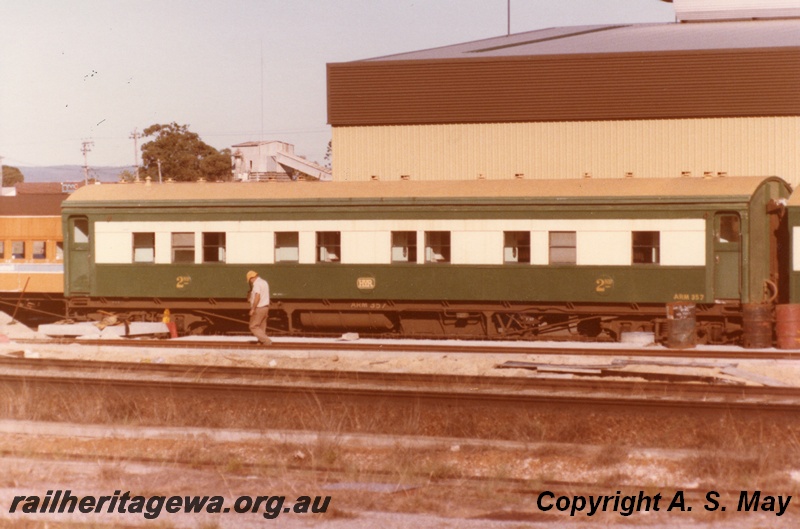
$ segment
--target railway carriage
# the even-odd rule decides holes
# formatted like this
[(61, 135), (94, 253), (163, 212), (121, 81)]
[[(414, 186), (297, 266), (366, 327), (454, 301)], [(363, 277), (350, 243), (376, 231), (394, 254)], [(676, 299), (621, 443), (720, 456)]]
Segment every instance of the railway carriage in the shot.
[(0, 195), (0, 310), (34, 323), (42, 320), (42, 314), (48, 317), (63, 313), (63, 255), (61, 203), (67, 196), (60, 184), (18, 184), (12, 193)]
[(76, 191), (63, 205), (62, 218), (67, 250), (65, 285), (68, 315), (74, 317), (111, 312), (133, 319), (161, 319), (167, 308), (183, 333), (230, 327), (246, 332), (246, 272), (253, 268), (269, 281), (272, 293), (270, 328), (289, 333), (337, 333), (350, 330), (384, 335), (548, 339), (555, 338), (618, 339), (626, 331), (652, 331), (663, 339), (666, 305), (683, 302), (695, 305), (699, 341), (722, 344), (742, 337), (742, 307), (788, 299), (788, 289), (779, 289), (789, 265), (778, 242), (787, 230), (782, 214), (791, 187), (778, 177), (696, 178), (397, 182), (129, 184), (89, 186)]
[(784, 282), (789, 303), (795, 305), (800, 303), (800, 193), (794, 193), (787, 201), (786, 209), (787, 237), (785, 241), (782, 241), (782, 245), (788, 257), (789, 263), (787, 267), (788, 272)]

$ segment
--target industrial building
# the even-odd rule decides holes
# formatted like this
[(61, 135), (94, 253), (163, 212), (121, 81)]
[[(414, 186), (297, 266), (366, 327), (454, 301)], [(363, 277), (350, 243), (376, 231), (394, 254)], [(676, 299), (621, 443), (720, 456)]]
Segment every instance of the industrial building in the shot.
[(327, 65), (328, 120), (332, 127), (334, 180), (433, 180), (582, 178), (777, 175), (797, 186), (800, 182), (800, 8), (799, 0), (675, 0), (675, 23), (588, 26), (552, 28), (396, 55)]
[(330, 170), (295, 154), (294, 145), (279, 141), (252, 141), (237, 144), (232, 146), (232, 172), (234, 181), (292, 181), (300, 179), (326, 181), (331, 180)]

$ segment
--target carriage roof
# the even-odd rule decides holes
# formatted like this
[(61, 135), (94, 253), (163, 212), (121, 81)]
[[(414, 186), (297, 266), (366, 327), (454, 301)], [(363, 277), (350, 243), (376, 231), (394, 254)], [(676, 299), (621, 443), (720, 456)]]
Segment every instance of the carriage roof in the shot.
[(253, 205), (277, 203), (431, 203), (460, 202), (569, 203), (596, 202), (642, 203), (663, 202), (703, 203), (712, 201), (745, 202), (761, 187), (769, 182), (776, 182), (788, 192), (790, 186), (778, 177), (683, 177), (679, 178), (641, 178), (546, 180), (524, 179), (502, 180), (446, 181), (294, 182), (236, 183), (105, 184), (83, 187), (72, 194), (64, 203), (65, 208), (86, 206), (101, 207), (192, 205)]

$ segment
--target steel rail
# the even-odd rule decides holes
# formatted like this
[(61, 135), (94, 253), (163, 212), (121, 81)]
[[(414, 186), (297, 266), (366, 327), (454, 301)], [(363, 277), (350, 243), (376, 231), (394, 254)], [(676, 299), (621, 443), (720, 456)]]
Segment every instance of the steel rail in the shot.
[[(800, 350), (763, 349), (759, 350), (735, 349), (728, 350), (688, 349), (674, 349), (647, 347), (615, 348), (601, 348), (583, 347), (578, 343), (571, 343), (570, 347), (545, 347), (534, 345), (521, 345), (517, 342), (502, 344), (495, 342), (460, 344), (431, 342), (415, 343), (409, 341), (376, 343), (376, 339), (368, 342), (347, 341), (313, 342), (273, 342), (272, 349), (287, 350), (410, 352), (435, 353), (458, 353), (536, 355), (560, 356), (567, 355), (596, 356), (626, 356), (656, 358), (758, 360), (800, 360)], [(230, 341), (136, 339), (117, 340), (95, 339), (20, 339), (13, 340), (18, 343), (47, 345), (58, 344), (78, 344), (94, 346), (205, 349), (211, 350), (234, 349), (270, 351), (270, 349), (253, 342)]]
[(221, 366), (198, 366), (47, 359), (25, 359), (0, 357), (0, 381), (8, 383), (53, 384), (177, 391), (186, 390), (234, 393), (285, 393), (378, 398), (413, 399), (430, 399), (463, 402), (534, 404), (548, 403), (659, 407), (663, 408), (777, 411), (800, 411), (800, 388), (784, 387), (741, 386), (608, 380), (566, 380), (532, 376), (527, 377), (477, 376), (349, 371), (283, 369)]

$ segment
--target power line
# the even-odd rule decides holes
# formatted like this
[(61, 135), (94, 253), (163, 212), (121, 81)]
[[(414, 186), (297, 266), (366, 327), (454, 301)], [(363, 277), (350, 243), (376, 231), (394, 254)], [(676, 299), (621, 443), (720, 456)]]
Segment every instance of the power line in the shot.
[[(324, 127), (322, 128), (279, 129), (262, 131), (265, 134), (271, 135), (288, 134), (313, 134), (330, 132), (330, 128)], [(206, 133), (198, 132), (201, 138), (212, 137), (241, 136), (250, 136), (257, 137), (262, 132), (253, 130), (246, 131), (222, 132), (210, 132)], [(51, 141), (36, 141), (21, 143), (10, 143), (14, 146), (32, 146), (51, 145), (59, 143), (72, 142), (78, 138), (63, 138)], [(121, 141), (125, 139), (131, 139), (133, 136), (124, 137), (120, 135), (115, 135), (111, 136), (93, 136), (94, 139), (104, 140)], [(21, 162), (27, 165), (38, 165), (34, 163)], [(145, 137), (140, 132), (140, 138)]]
[(4, 157), (4, 159), (7, 159), (11, 161), (16, 165), (32, 167), (46, 167), (42, 165), (10, 157)]

